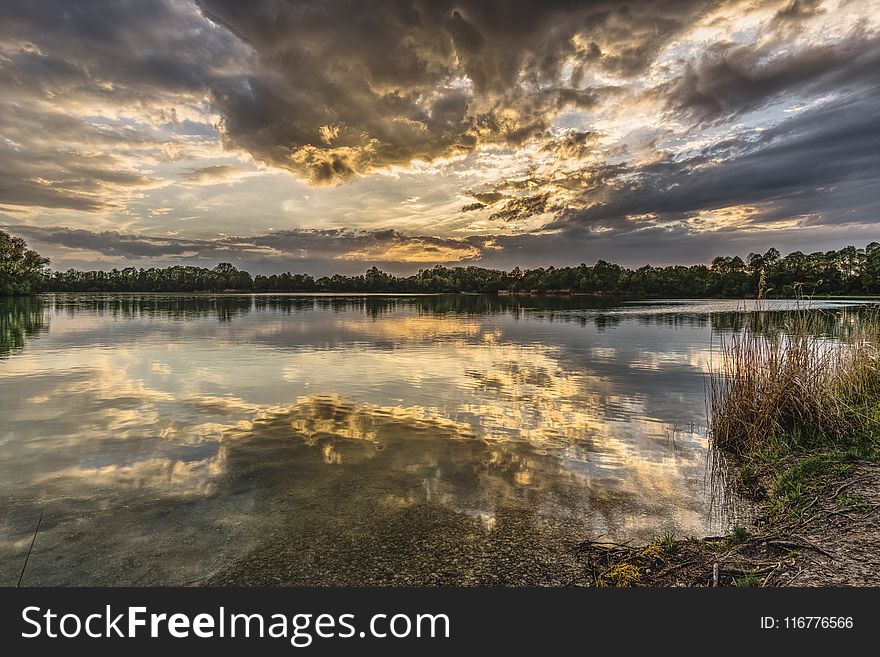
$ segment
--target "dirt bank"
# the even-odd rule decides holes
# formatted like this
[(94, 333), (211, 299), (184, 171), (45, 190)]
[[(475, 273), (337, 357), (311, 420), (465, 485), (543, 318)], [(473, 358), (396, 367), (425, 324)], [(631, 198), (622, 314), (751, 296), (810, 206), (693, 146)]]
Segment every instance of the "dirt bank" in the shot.
[(637, 547), (586, 541), (580, 548), (586, 564), (585, 577), (581, 584), (597, 586), (669, 586), (880, 586), (880, 463), (858, 464), (844, 475), (827, 478), (815, 496), (796, 518), (764, 523), (753, 529), (737, 529), (728, 536), (698, 540), (659, 539), (650, 545)]

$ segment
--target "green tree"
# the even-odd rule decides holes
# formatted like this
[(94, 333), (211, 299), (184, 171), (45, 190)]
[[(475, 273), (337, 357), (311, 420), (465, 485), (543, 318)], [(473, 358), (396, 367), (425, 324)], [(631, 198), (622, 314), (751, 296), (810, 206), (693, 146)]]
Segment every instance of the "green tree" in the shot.
[(871, 294), (875, 294), (880, 293), (880, 245), (876, 242), (871, 242), (865, 250), (866, 254), (866, 261), (864, 269), (862, 273), (862, 284), (865, 291)]
[(25, 295), (37, 292), (41, 289), (46, 273), (45, 269), (50, 260), (40, 255), (35, 251), (27, 248), (26, 243), (22, 238), (13, 237), (4, 231), (0, 230), (0, 296)]

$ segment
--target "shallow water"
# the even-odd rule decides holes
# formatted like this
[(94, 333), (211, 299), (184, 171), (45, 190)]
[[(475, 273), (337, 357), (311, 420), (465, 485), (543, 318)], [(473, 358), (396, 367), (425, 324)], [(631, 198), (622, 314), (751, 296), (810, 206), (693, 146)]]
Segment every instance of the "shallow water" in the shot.
[[(705, 376), (720, 336), (747, 322), (746, 302), (697, 300), (618, 303), (581, 298), (461, 296), (49, 295), (0, 303), (0, 585), (15, 585), (40, 512), (43, 520), (25, 577), (25, 584), (354, 583), (563, 583), (577, 567), (571, 548), (584, 538), (645, 541), (658, 534), (699, 535), (721, 532), (727, 519), (712, 513), (706, 477)], [(827, 313), (829, 330), (846, 322), (857, 301), (813, 302)], [(768, 316), (792, 304), (772, 302)]]

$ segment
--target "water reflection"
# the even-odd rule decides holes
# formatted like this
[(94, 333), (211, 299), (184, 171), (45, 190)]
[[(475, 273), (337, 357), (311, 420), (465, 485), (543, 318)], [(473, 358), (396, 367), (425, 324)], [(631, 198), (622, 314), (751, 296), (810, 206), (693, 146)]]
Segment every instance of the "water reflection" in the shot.
[(27, 340), (48, 330), (42, 298), (37, 297), (0, 297), (0, 358), (7, 356), (13, 351), (21, 349)]
[[(708, 517), (705, 480), (704, 379), (714, 331), (734, 331), (751, 319), (731, 302), (596, 304), (582, 298), (531, 298), (463, 296), (391, 297), (60, 295), (2, 305), (4, 359), (0, 364), (0, 493), (7, 502), (0, 516), (0, 582), (16, 581), (36, 516), (45, 513), (38, 548), (27, 568), (29, 583), (56, 584), (231, 583), (562, 583), (581, 567), (569, 548), (587, 535), (642, 540), (666, 530), (695, 535), (718, 530), (721, 520)], [(829, 331), (858, 316), (856, 307), (828, 303)], [(763, 315), (768, 325), (783, 318), (783, 306)]]

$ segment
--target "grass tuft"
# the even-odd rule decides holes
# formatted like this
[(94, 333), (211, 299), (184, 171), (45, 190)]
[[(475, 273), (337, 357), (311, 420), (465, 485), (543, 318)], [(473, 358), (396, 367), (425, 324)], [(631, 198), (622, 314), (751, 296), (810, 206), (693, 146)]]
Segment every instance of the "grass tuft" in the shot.
[(674, 533), (668, 532), (661, 536), (657, 539), (657, 543), (661, 549), (667, 552), (675, 549), (677, 542)]
[(760, 587), (764, 580), (760, 575), (753, 573), (747, 573), (742, 576), (737, 578), (734, 580), (737, 587)]
[(854, 461), (877, 458), (880, 433), (880, 321), (876, 312), (853, 315), (852, 320), (829, 336), (827, 316), (805, 303), (786, 315), (784, 321), (771, 320), (760, 304), (747, 327), (721, 344), (721, 365), (712, 372), (709, 383), (709, 425), (712, 448), (726, 455), (719, 463), (737, 463), (735, 474), (741, 488), (752, 495), (769, 498), (770, 514), (798, 513), (808, 508), (819, 493), (820, 484), (827, 476), (845, 474)]
[(751, 536), (750, 532), (744, 527), (738, 525), (733, 527), (729, 535), (725, 537), (725, 543), (728, 545), (734, 545), (746, 542)]

